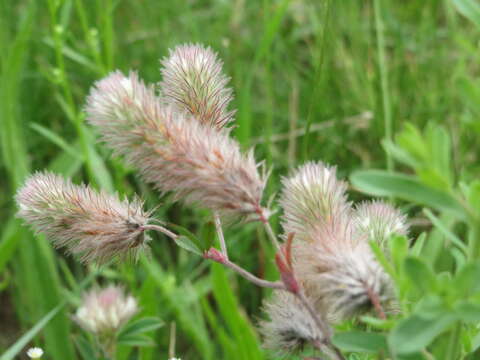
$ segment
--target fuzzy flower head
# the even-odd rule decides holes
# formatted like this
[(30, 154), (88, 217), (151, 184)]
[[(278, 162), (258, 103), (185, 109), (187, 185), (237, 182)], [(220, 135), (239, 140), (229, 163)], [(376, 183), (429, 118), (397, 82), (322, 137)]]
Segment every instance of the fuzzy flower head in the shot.
[(406, 218), (400, 211), (389, 204), (381, 201), (374, 201), (370, 202), (365, 202), (356, 207), (354, 214), (355, 223), (359, 231), (367, 236), (369, 240), (373, 240), (383, 247), (390, 236), (394, 234), (406, 236), (408, 233), (408, 226), (406, 222)]
[(290, 178), (284, 179), (284, 188), (281, 202), (284, 209), (283, 226), (286, 234), (294, 233), (293, 252), (293, 267), (298, 280), (304, 285), (307, 294), (312, 300), (319, 311), (325, 314), (333, 321), (344, 319), (384, 303), (390, 303), (393, 297), (393, 293), (391, 280), (376, 260), (369, 246), (368, 237), (355, 226), (351, 205), (347, 200), (345, 193), (347, 185), (336, 178), (334, 169), (321, 163), (308, 163), (297, 170)]
[(227, 107), (233, 98), (231, 89), (227, 87), (228, 79), (222, 72), (222, 63), (210, 47), (199, 45), (186, 44), (177, 47), (169, 52), (169, 56), (161, 61), (163, 68), (161, 69), (163, 80), (160, 84), (160, 90), (165, 100), (178, 110), (192, 115), (200, 122), (215, 128), (220, 129), (233, 120), (234, 111), (228, 111)]
[(27, 350), (27, 356), (32, 359), (39, 359), (43, 356), (43, 352), (44, 353), (42, 349), (38, 347), (32, 347)]
[(145, 86), (133, 72), (128, 78), (117, 72), (96, 83), (89, 96), (87, 106), (88, 119), (101, 133), (105, 142), (118, 154), (124, 156), (128, 163), (139, 169), (144, 178), (162, 192), (174, 192), (176, 196), (190, 203), (194, 202), (223, 214), (248, 216), (265, 214), (260, 204), (265, 182), (265, 176), (260, 175), (252, 151), (245, 155), (241, 153), (239, 144), (229, 137), (226, 131), (219, 131), (198, 121), (190, 115), (180, 113), (170, 106), (166, 106), (156, 95), (153, 88)]
[(264, 338), (264, 343), (265, 347), (278, 350), (287, 353), (291, 353), (302, 350), (305, 345), (316, 343), (320, 343), (324, 338), (324, 334), (321, 333), (313, 319), (304, 306), (293, 294), (283, 291), (276, 291), (272, 294), (272, 298), (265, 303), (264, 309), (270, 320), (260, 322), (260, 331)]
[(138, 311), (138, 307), (136, 299), (130, 295), (125, 295), (122, 288), (114, 286), (110, 286), (103, 289), (94, 289), (84, 295), (82, 304), (78, 309), (74, 317), (75, 321), (85, 330), (100, 336), (111, 336), (116, 333), (119, 328), (130, 320)]
[(308, 234), (315, 229), (319, 223), (326, 225), (335, 223), (345, 217), (350, 209), (350, 205), (347, 201), (345, 193), (347, 187), (346, 183), (337, 179), (335, 167), (331, 167), (321, 163), (310, 162), (302, 166), (289, 177), (283, 179), (283, 189), (280, 203), (284, 210), (283, 221), (283, 226), (286, 233), (295, 233), (296, 239), (301, 239), (305, 241), (312, 241), (311, 236)]
[(394, 305), (394, 287), (391, 279), (376, 260), (365, 238), (355, 233), (347, 226), (346, 228), (318, 229), (318, 239), (312, 243), (298, 242), (294, 245), (294, 266), (297, 277), (303, 284), (308, 295), (314, 303), (316, 308), (327, 316), (330, 321), (337, 322), (374, 309), (379, 304), (390, 311)]
[(143, 211), (141, 200), (135, 199), (130, 202), (104, 192), (98, 192), (85, 185), (73, 185), (71, 181), (52, 173), (45, 172), (35, 174), (29, 178), (18, 192), (16, 198), (19, 208), (18, 215), (33, 227), (37, 232), (44, 233), (58, 247), (66, 247), (69, 252), (78, 255), (83, 262), (97, 261), (102, 262), (117, 256), (134, 255), (145, 246), (148, 239), (144, 233), (143, 227), (149, 221), (149, 214)]

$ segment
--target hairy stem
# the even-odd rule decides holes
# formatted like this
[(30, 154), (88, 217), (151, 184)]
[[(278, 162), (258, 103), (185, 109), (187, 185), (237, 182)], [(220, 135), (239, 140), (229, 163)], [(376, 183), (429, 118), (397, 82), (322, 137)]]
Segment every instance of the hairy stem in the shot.
[(265, 218), (262, 215), (261, 220), (261, 221), (265, 228), (267, 234), (270, 240), (271, 240), (277, 251), (281, 251), (281, 247), (278, 241), (277, 237), (274, 232), (269, 221)]
[(166, 228), (160, 225), (148, 224), (149, 225), (144, 225), (143, 228), (145, 230), (150, 230), (157, 231), (175, 240), (176, 239), (178, 238), (178, 235), (172, 232)]
[(231, 269), (244, 278), (256, 285), (260, 287), (269, 288), (275, 289), (286, 290), (285, 285), (281, 282), (273, 282), (259, 278), (246, 270), (240, 266), (234, 263), (228, 259), (220, 252), (216, 248), (211, 248), (204, 256), (208, 259), (212, 260), (221, 264)]
[(370, 286), (366, 286), (365, 288), (368, 296), (376, 312), (380, 319), (385, 320), (386, 316), (382, 306), (381, 303), (380, 299), (377, 293), (376, 294)]

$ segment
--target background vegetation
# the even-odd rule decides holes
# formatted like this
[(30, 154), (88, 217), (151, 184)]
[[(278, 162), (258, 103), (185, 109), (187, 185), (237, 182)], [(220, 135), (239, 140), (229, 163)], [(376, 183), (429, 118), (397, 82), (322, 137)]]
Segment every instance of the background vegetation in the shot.
[[(433, 319), (455, 307), (457, 299), (474, 299), (465, 318), (443, 319), (441, 324), (422, 319), (429, 332), (411, 336), (424, 341), (399, 353), (421, 353), (432, 340), (452, 345), (432, 351), (452, 359), (474, 352), (480, 345), (476, 325), (468, 322), (479, 317), (475, 301), (478, 267), (474, 261), (479, 256), (480, 152), (480, 113), (479, 52), (480, 6), (475, 0), (404, 1), (262, 0), (159, 1), (151, 0), (0, 0), (0, 346), (0, 359), (10, 359), (28, 343), (45, 347), (47, 360), (75, 359), (83, 341), (70, 315), (78, 302), (81, 289), (93, 283), (117, 282), (124, 284), (139, 299), (143, 314), (177, 324), (177, 354), (184, 359), (272, 359), (262, 348), (254, 324), (259, 317), (264, 292), (218, 266), (200, 260), (160, 238), (153, 242), (153, 256), (134, 265), (122, 264), (102, 269), (85, 267), (55, 251), (43, 237), (34, 235), (15, 218), (16, 209), (12, 197), (24, 178), (34, 170), (47, 168), (122, 194), (141, 193), (151, 208), (160, 201), (159, 196), (97, 142), (95, 133), (84, 124), (83, 104), (91, 84), (114, 69), (138, 69), (142, 77), (151, 82), (159, 81), (159, 59), (167, 54), (167, 49), (184, 42), (200, 42), (213, 47), (221, 55), (236, 95), (236, 136), (245, 148), (255, 145), (257, 160), (264, 159), (273, 169), (266, 197), (277, 194), (280, 177), (294, 166), (311, 159), (338, 165), (340, 176), (352, 179), (351, 198), (367, 198), (366, 193), (389, 197), (411, 215), (414, 225), (412, 239), (423, 233), (408, 257), (401, 240), (396, 241), (397, 267), (391, 270), (412, 305), (422, 299), (428, 308), (405, 307), (405, 321), (424, 312)], [(275, 278), (271, 247), (258, 225), (228, 227), (226, 234), (232, 258), (261, 277)], [(158, 217), (199, 232), (209, 219), (209, 214), (177, 204), (159, 207)], [(168, 325), (151, 333), (156, 346), (119, 349), (120, 360), (133, 355), (143, 360), (167, 358), (169, 336)], [(370, 324), (366, 326), (393, 329), (388, 341), (392, 348), (412, 340), (403, 336), (420, 325)], [(337, 341), (343, 349), (365, 351), (362, 345), (345, 337)], [(39, 334), (30, 341), (16, 341), (35, 325)], [(470, 273), (453, 281), (468, 262)], [(349, 330), (354, 325), (344, 323), (342, 330)], [(352, 360), (371, 355), (351, 355)]]

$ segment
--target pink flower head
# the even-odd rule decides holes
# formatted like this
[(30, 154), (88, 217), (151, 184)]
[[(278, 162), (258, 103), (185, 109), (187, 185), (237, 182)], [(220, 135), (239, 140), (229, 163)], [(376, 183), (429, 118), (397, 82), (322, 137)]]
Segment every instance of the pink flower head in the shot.
[(83, 262), (97, 261), (102, 262), (117, 256), (136, 255), (138, 251), (146, 246), (148, 238), (144, 233), (143, 227), (149, 220), (149, 213), (144, 212), (142, 208), (143, 203), (137, 197), (133, 201), (121, 200), (116, 196), (108, 194), (104, 191), (98, 192), (85, 185), (74, 185), (70, 181), (52, 173), (45, 172), (32, 175), (18, 192), (16, 198), (19, 208), (18, 215), (28, 223), (37, 231), (46, 235), (58, 247), (66, 247), (70, 253), (79, 255)]
[(220, 129), (232, 121), (235, 111), (229, 111), (227, 107), (233, 98), (231, 89), (227, 87), (229, 79), (222, 72), (222, 63), (209, 46), (187, 44), (178, 46), (169, 52), (169, 56), (160, 61), (163, 67), (161, 70), (163, 79), (160, 85), (161, 94), (168, 103), (173, 105), (176, 110), (190, 114), (203, 124)]

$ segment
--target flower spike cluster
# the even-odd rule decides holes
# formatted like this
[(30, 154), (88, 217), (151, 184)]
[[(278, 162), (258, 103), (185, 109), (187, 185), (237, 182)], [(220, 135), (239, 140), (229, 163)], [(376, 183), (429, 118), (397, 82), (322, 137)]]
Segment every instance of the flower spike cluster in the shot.
[(178, 111), (175, 107), (156, 95), (153, 87), (145, 85), (134, 72), (127, 77), (116, 71), (104, 79), (96, 83), (89, 96), (86, 108), (89, 122), (99, 130), (105, 142), (119, 155), (123, 155), (128, 163), (139, 169), (144, 178), (162, 192), (172, 192), (189, 203), (193, 202), (227, 215), (264, 217), (265, 212), (260, 205), (265, 182), (265, 175), (260, 174), (252, 152), (242, 154), (238, 143), (231, 138), (227, 130), (219, 130), (210, 124), (205, 124), (192, 115)]
[(37, 232), (44, 233), (58, 247), (66, 247), (68, 251), (79, 256), (82, 262), (89, 262), (93, 261), (104, 262), (112, 258), (129, 255), (136, 257), (138, 251), (145, 247), (149, 239), (145, 233), (144, 226), (149, 222), (149, 213), (142, 209), (143, 202), (136, 198), (132, 201), (121, 200), (116, 196), (108, 194), (102, 191), (98, 192), (85, 185), (76, 185), (60, 176), (47, 172), (43, 173), (39, 172), (31, 176), (17, 193), (16, 198), (19, 208), (18, 215), (33, 227)]
[(169, 56), (160, 61), (163, 67), (161, 71), (163, 79), (160, 84), (161, 95), (178, 110), (192, 115), (202, 123), (220, 129), (232, 122), (235, 111), (228, 111), (227, 107), (233, 98), (231, 89), (226, 87), (229, 80), (222, 72), (223, 65), (211, 48), (198, 45), (187, 44), (178, 46), (169, 52)]
[[(408, 229), (404, 216), (390, 205), (380, 202), (364, 203), (354, 209), (346, 196), (347, 183), (337, 179), (335, 168), (319, 163), (310, 162), (300, 167), (289, 177), (283, 180), (284, 186), (280, 202), (284, 211), (282, 226), (286, 235), (295, 234), (292, 246), (293, 267), (297, 280), (302, 284), (306, 294), (318, 313), (333, 321), (341, 320), (374, 308), (384, 317), (383, 306), (390, 307), (394, 300), (393, 282), (377, 261), (369, 246), (369, 241), (375, 241), (382, 246), (392, 234), (407, 235)], [(276, 340), (282, 337), (281, 329), (284, 323), (279, 320), (277, 307), (267, 306), (267, 312), (271, 319), (270, 324), (261, 326), (266, 330), (268, 343), (273, 338), (278, 343), (289, 344)], [(296, 324), (296, 328), (309, 328), (308, 320), (292, 313), (289, 323)], [(296, 336), (296, 342), (300, 341), (301, 336)]]

